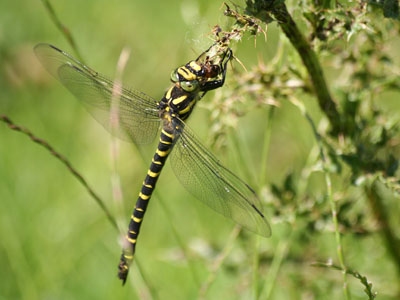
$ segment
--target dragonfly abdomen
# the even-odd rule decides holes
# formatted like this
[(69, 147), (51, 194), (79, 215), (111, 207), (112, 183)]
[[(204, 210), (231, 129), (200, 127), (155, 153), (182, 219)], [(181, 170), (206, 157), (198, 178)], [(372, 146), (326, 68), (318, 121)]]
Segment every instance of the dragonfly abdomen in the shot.
[(144, 215), (160, 174), (170, 151), (171, 151), (174, 140), (174, 134), (167, 131), (167, 129), (162, 129), (157, 149), (154, 155), (141, 189), (134, 209), (132, 213), (127, 234), (125, 237), (125, 244), (123, 248), (123, 252), (120, 259), (118, 277), (125, 283), (128, 274), (129, 268), (134, 256), (137, 240)]

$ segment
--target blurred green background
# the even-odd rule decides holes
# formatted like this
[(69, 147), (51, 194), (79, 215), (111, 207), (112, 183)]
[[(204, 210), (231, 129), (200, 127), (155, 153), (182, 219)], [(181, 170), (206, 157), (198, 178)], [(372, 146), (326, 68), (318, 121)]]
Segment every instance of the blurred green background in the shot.
[[(273, 236), (269, 239), (262, 239), (245, 232), (229, 246), (233, 247), (214, 279), (210, 270), (228, 242), (235, 224), (211, 211), (189, 195), (179, 183), (168, 166), (164, 170), (146, 216), (139, 239), (136, 258), (140, 268), (134, 262), (126, 286), (122, 288), (116, 276), (120, 251), (119, 236), (98, 206), (68, 170), (45, 150), (21, 134), (10, 130), (1, 122), (0, 127), (0, 299), (150, 299), (152, 294), (162, 299), (196, 299), (202, 294), (201, 287), (211, 282), (204, 299), (252, 299), (259, 283), (261, 295), (271, 289), (271, 299), (339, 299), (343, 297), (341, 272), (310, 266), (315, 261), (337, 260), (334, 233), (299, 232), (288, 222), (276, 221), (267, 203), (266, 214), (271, 221)], [(103, 198), (115, 217), (126, 226), (155, 146), (149, 147), (148, 156), (143, 161), (133, 145), (121, 142), (118, 169), (124, 194), (124, 212), (112, 200), (111, 175), (110, 136), (82, 107), (64, 87), (50, 76), (39, 64), (31, 49), (39, 42), (48, 42), (74, 55), (63, 35), (56, 29), (41, 1), (2, 1), (0, 5), (0, 112), (45, 140), (68, 159)], [(124, 74), (124, 83), (159, 99), (169, 84), (170, 71), (196, 57), (211, 44), (209, 34), (213, 26), (228, 24), (219, 1), (82, 1), (72, 0), (52, 2), (58, 16), (71, 32), (87, 64), (96, 70), (112, 78), (120, 52), (126, 46), (132, 52)], [(288, 173), (298, 171), (306, 164), (315, 143), (311, 127), (292, 104), (284, 101), (275, 113), (268, 160), (267, 184), (274, 183), (280, 186)], [(227, 151), (214, 149), (216, 156), (259, 191), (259, 175), (263, 141), (269, 110), (266, 105), (250, 112), (239, 120), (239, 130), (228, 137)], [(350, 266), (367, 276), (384, 299), (393, 299), (399, 282), (394, 267), (379, 236), (373, 234), (361, 240), (349, 235), (344, 237), (345, 254)], [(253, 38), (247, 37), (238, 45), (235, 54), (249, 69), (261, 58), (267, 63), (274, 56), (280, 31), (274, 22), (268, 28), (268, 42), (261, 35), (255, 49)], [(199, 106), (188, 123), (209, 146), (210, 112)], [(323, 198), (324, 190), (323, 174), (312, 174), (311, 187), (316, 198)], [(400, 110), (398, 91), (382, 99), (382, 107), (390, 111)], [(353, 299), (365, 299), (363, 288), (357, 280), (349, 278)], [(304, 96), (308, 110), (316, 122), (322, 117), (314, 99)], [(361, 191), (352, 189), (348, 197), (361, 198)], [(207, 102), (215, 96), (210, 92), (202, 101)], [(237, 152), (244, 154), (245, 159), (238, 162)], [(254, 264), (260, 253), (260, 266)], [(366, 207), (366, 203), (361, 201), (356, 206)], [(224, 89), (234, 85), (228, 81)], [(335, 78), (335, 74), (328, 73), (328, 78)], [(277, 264), (281, 269), (274, 273)], [(299, 228), (308, 228), (300, 223)]]

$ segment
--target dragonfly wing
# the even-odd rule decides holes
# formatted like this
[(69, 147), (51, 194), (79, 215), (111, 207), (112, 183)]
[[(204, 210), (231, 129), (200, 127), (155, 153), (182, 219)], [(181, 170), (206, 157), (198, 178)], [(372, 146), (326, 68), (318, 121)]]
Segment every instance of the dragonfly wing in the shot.
[[(124, 139), (129, 139), (137, 144), (145, 144), (153, 141), (158, 131), (160, 124), (160, 120), (158, 116), (157, 102), (152, 98), (141, 92), (123, 87), (115, 89), (113, 82), (104, 76), (81, 63), (65, 52), (49, 44), (40, 44), (35, 47), (35, 53), (45, 68), (69, 90), (74, 96), (80, 100), (95, 119), (111, 132)], [(115, 132), (110, 128), (110, 112), (113, 95), (113, 88), (117, 92), (114, 92), (115, 98), (118, 103), (119, 130)]]
[(233, 220), (247, 229), (260, 235), (266, 237), (270, 236), (271, 232), (270, 226), (261, 211), (261, 204), (255, 192), (248, 185), (220, 163), (214, 155), (207, 150), (195, 136), (188, 126), (181, 123), (181, 127), (184, 128), (171, 153), (171, 164), (176, 176), (185, 188), (197, 198), (210, 207), (219, 213)]

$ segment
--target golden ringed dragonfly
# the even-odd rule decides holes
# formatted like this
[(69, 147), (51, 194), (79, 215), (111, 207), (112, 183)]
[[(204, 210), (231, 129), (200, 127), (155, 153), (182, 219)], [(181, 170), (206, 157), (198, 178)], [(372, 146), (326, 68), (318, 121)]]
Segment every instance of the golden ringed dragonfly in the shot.
[(118, 268), (118, 277), (125, 283), (134, 256), (136, 244), (143, 218), (156, 183), (167, 158), (170, 157), (172, 168), (176, 176), (184, 187), (197, 198), (217, 212), (241, 225), (245, 228), (262, 236), (269, 236), (271, 232), (270, 227), (262, 212), (260, 201), (252, 188), (220, 163), (214, 155), (205, 148), (184, 121), (188, 118), (196, 104), (208, 91), (222, 87), (225, 81), (228, 61), (233, 57), (232, 49), (215, 43), (197, 58), (174, 70), (171, 75), (172, 84), (159, 102), (142, 92), (124, 87), (114, 90), (115, 83), (77, 60), (67, 53), (49, 44), (38, 44), (34, 49), (37, 56), (45, 68), (69, 90), (105, 128), (110, 130), (110, 112), (113, 94), (117, 90), (119, 124), (124, 136), (137, 145), (149, 143), (154, 140), (160, 130), (159, 142), (132, 213)]

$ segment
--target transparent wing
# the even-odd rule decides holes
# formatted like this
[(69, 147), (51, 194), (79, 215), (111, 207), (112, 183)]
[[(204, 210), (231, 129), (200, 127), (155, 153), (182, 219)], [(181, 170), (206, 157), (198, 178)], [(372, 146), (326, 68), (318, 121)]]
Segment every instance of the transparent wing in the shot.
[(271, 232), (270, 226), (261, 211), (261, 204), (255, 192), (243, 181), (222, 165), (199, 141), (187, 125), (180, 121), (180, 128), (184, 128), (170, 155), (171, 164), (176, 176), (185, 188), (197, 198), (216, 211), (224, 216), (232, 219), (239, 224), (251, 231), (266, 237), (270, 236)]
[[(38, 44), (34, 49), (38, 58), (46, 69), (80, 100), (95, 119), (110, 131), (110, 112), (114, 83), (102, 75), (86, 66), (75, 59), (67, 53), (49, 44)], [(158, 131), (160, 124), (157, 107), (157, 102), (152, 98), (141, 92), (122, 87), (117, 95), (118, 99), (119, 131), (115, 133), (123, 139), (129, 139), (137, 144), (145, 144), (153, 141)]]

